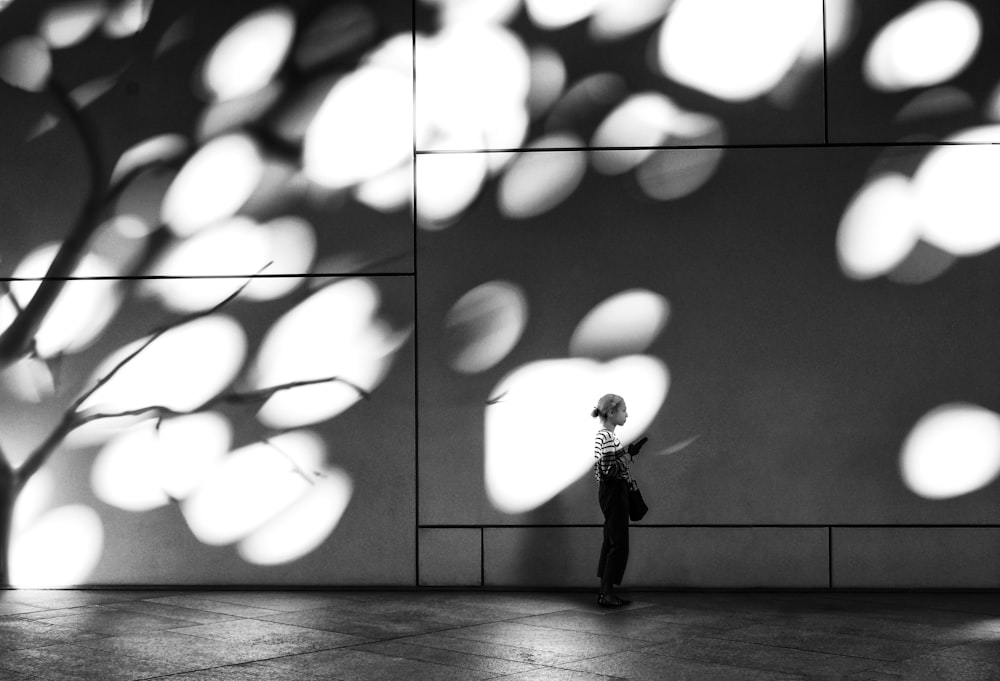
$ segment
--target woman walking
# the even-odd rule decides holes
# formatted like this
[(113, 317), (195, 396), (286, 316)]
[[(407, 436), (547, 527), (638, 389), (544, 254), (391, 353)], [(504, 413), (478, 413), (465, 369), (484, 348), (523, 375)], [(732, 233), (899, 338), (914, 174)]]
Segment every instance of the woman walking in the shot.
[(628, 603), (615, 593), (614, 586), (620, 585), (627, 565), (629, 549), (629, 515), (628, 492), (631, 481), (629, 465), (645, 441), (636, 442), (623, 449), (620, 441), (615, 432), (617, 426), (624, 425), (628, 416), (625, 400), (614, 393), (602, 396), (590, 416), (600, 419), (602, 427), (596, 433), (594, 455), (596, 460), (594, 465), (595, 475), (599, 483), (599, 503), (604, 516), (603, 540), (597, 574), (601, 581), (598, 603), (601, 607), (620, 607)]

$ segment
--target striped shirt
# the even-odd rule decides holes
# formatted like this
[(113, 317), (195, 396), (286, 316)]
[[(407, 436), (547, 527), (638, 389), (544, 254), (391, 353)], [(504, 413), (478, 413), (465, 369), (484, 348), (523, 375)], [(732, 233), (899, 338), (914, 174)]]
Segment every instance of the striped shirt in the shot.
[(618, 437), (612, 432), (603, 428), (597, 432), (595, 439), (594, 452), (595, 461), (594, 466), (595, 478), (599, 481), (610, 478), (623, 478), (627, 483), (631, 483), (628, 461), (625, 457), (625, 452)]

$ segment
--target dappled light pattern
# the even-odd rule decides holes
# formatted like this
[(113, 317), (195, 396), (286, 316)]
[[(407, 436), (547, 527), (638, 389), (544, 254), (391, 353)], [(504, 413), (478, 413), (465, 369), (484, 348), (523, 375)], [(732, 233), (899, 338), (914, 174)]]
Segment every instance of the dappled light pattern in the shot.
[(576, 0), (572, 2), (565, 2), (565, 0), (524, 0), (528, 15), (537, 26), (547, 29), (559, 29), (579, 21), (591, 15), (602, 0)]
[(308, 177), (319, 184), (333, 188), (343, 188), (371, 178), (408, 162), (412, 147), (412, 81), (409, 75), (399, 70), (369, 65), (344, 77), (331, 89), (307, 129), (304, 142), (304, 171)]
[(914, 194), (908, 178), (897, 173), (887, 173), (870, 181), (851, 201), (841, 221), (837, 239), (837, 250), (842, 270), (851, 278), (863, 280), (889, 273), (903, 261), (915, 246), (920, 235), (919, 217)]
[(664, 75), (682, 84), (724, 100), (745, 101), (766, 94), (778, 85), (802, 55), (810, 40), (821, 39), (822, 0), (676, 0), (666, 17), (659, 36), (658, 49), (659, 65)]
[[(66, 283), (35, 337), (36, 352), (43, 357), (52, 357), (60, 354), (76, 352), (90, 345), (105, 329), (119, 308), (121, 300), (121, 282), (109, 277), (117, 273), (108, 262), (94, 255), (86, 255), (75, 270), (73, 275), (78, 278)], [(23, 309), (35, 295), (59, 248), (58, 243), (41, 247), (26, 257), (15, 270), (14, 276), (24, 279), (10, 283), (10, 294), (0, 297), (0, 330), (6, 328), (17, 315), (13, 300)]]
[(9, 41), (0, 48), (0, 80), (14, 87), (31, 92), (39, 92), (47, 86), (52, 70), (52, 57), (47, 45), (42, 39), (35, 36), (25, 36)]
[(928, 499), (949, 499), (976, 491), (991, 483), (1000, 473), (1000, 414), (976, 405), (956, 403), (943, 405), (925, 415), (914, 427), (903, 445), (900, 463), (903, 480), (913, 493)]
[[(628, 396), (629, 420), (619, 433), (624, 441), (639, 437), (655, 417), (667, 395), (669, 376), (666, 364), (654, 357), (633, 354), (604, 363), (588, 359), (564, 359), (536, 361), (522, 366), (504, 377), (491, 391), (489, 404), (485, 409), (485, 485), (488, 498), (496, 509), (509, 514), (528, 512), (549, 501), (591, 468), (595, 422), (588, 417), (597, 397), (611, 391)], [(544, 419), (526, 419), (525, 415), (544, 408)]]
[(654, 24), (663, 18), (674, 0), (601, 0), (593, 13), (589, 26), (590, 35), (597, 41), (608, 41), (624, 39)]
[(379, 316), (380, 292), (372, 281), (360, 278), (340, 280), (318, 291), (280, 318), (266, 334), (255, 361), (252, 382), (257, 389), (302, 381), (327, 381), (278, 392), (259, 411), (259, 419), (268, 426), (285, 428), (306, 425), (334, 417), (349, 408), (364, 396), (358, 390), (371, 391), (385, 378), (396, 352), (409, 335), (408, 331), (396, 331)]
[(10, 563), (10, 583), (16, 587), (46, 587), (73, 586), (85, 583), (102, 556), (104, 548), (104, 527), (96, 511), (84, 505), (75, 504), (60, 507), (47, 512), (36, 521), (14, 537), (11, 544)]
[[(219, 393), (231, 383), (241, 367), (247, 348), (247, 339), (241, 326), (230, 317), (216, 314), (191, 321), (170, 329), (155, 339), (123, 366), (111, 379), (95, 390), (81, 406), (83, 412), (114, 413), (157, 406), (180, 412), (192, 411)], [(91, 383), (96, 382), (118, 366), (149, 339), (143, 339), (129, 344), (105, 359), (92, 374)]]
[[(17, 399), (25, 402), (38, 404), (51, 397), (55, 394), (55, 379), (52, 370), (46, 361), (36, 357), (23, 357), (0, 373), (0, 382), (5, 390)], [(1, 315), (6, 301), (0, 299), (0, 313)]]
[(962, 256), (978, 254), (1000, 245), (1000, 201), (996, 189), (996, 178), (1000, 176), (1000, 146), (962, 144), (1000, 139), (1000, 126), (985, 126), (963, 131), (944, 140), (959, 146), (943, 146), (933, 149), (912, 178), (921, 219), (924, 225), (923, 235), (927, 241), (955, 255)]
[(137, 34), (145, 27), (153, 7), (153, 0), (120, 0), (110, 10), (103, 26), (104, 33), (111, 38), (123, 38)]
[(525, 135), (527, 120), (525, 105), (530, 88), (531, 63), (527, 49), (519, 38), (504, 26), (488, 23), (462, 23), (446, 27), (432, 36), (424, 37), (416, 43), (415, 59), (420, 71), (420, 84), (415, 93), (417, 144), (422, 149), (447, 149), (446, 143), (456, 139), (476, 139), (475, 149), (518, 147)]
[(146, 511), (184, 499), (197, 489), (222, 460), (229, 450), (232, 437), (231, 428), (222, 416), (209, 412), (155, 421), (147, 420), (117, 435), (100, 449), (91, 472), (91, 484), (97, 497), (106, 503), (128, 511)]
[(571, 337), (569, 351), (572, 356), (606, 359), (616, 356), (644, 353), (664, 328), (668, 320), (670, 307), (666, 299), (660, 295), (644, 289), (632, 289), (614, 295), (595, 306), (580, 322)]
[(378, 19), (373, 10), (364, 4), (353, 2), (331, 4), (310, 21), (298, 37), (293, 56), (294, 62), (300, 69), (307, 70), (314, 69), (361, 48), (370, 43), (376, 38), (379, 30)]
[(474, 374), (488, 370), (504, 359), (516, 345), (524, 331), (528, 316), (528, 302), (521, 288), (507, 281), (492, 281), (478, 286), (463, 295), (449, 310), (444, 319), (444, 328), (448, 353), (448, 362), (452, 369), (464, 374)]
[(897, 172), (883, 172), (872, 177), (852, 198), (841, 219), (837, 237), (837, 254), (842, 270), (853, 279), (867, 279), (885, 274), (892, 278), (901, 266), (910, 266), (897, 280), (918, 283), (929, 281), (946, 269), (952, 259), (981, 254), (1000, 245), (1000, 206), (995, 189), (995, 179), (1000, 173), (1000, 152), (995, 145), (982, 143), (1000, 138), (1000, 126), (992, 125), (968, 129), (946, 138), (947, 145), (933, 147), (921, 161), (911, 178)]
[(107, 0), (72, 0), (74, 1), (59, 4), (45, 12), (41, 19), (38, 32), (53, 49), (68, 48), (84, 40), (99, 26), (105, 21), (109, 9)]
[[(438, 229), (446, 226), (475, 200), (488, 176), (488, 159), (486, 154), (467, 153), (458, 155), (452, 154), (423, 155), (417, 158), (417, 171), (416, 194), (419, 213), (420, 226), (429, 229)], [(461, 141), (455, 146), (462, 146)]]
[(313, 433), (302, 431), (286, 433), (236, 450), (214, 469), (202, 485), (182, 503), (181, 509), (192, 532), (200, 541), (212, 545), (225, 545), (241, 541), (240, 553), (246, 559), (259, 564), (275, 564), (294, 560), (311, 551), (333, 531), (351, 498), (352, 490), (351, 480), (342, 470), (325, 466), (326, 449), (321, 439)]
[(353, 491), (353, 480), (344, 470), (334, 467), (324, 467), (307, 491), (276, 514), (238, 544), (238, 554), (249, 562), (260, 565), (273, 565), (291, 562), (309, 553), (327, 540), (337, 526), (352, 497)]
[[(239, 296), (254, 300), (271, 300), (284, 296), (302, 283), (302, 277), (276, 277), (307, 271), (315, 256), (316, 240), (313, 228), (302, 219), (293, 217), (279, 218), (262, 225), (246, 217), (236, 217), (201, 231), (192, 237), (171, 246), (150, 273), (158, 277), (144, 281), (143, 289), (159, 298), (170, 309), (181, 311), (197, 311), (211, 308), (244, 286)], [(248, 283), (245, 279), (263, 270), (267, 277), (256, 278)], [(220, 278), (206, 279), (194, 278), (210, 274)], [(192, 277), (178, 279), (172, 277)]]
[(206, 58), (202, 74), (204, 88), (214, 100), (229, 100), (252, 94), (271, 82), (283, 63), (291, 47), (295, 29), (295, 16), (287, 7), (275, 6), (257, 11), (245, 17), (229, 30), (215, 45)]
[(111, 180), (112, 184), (147, 166), (165, 163), (178, 158), (188, 149), (188, 142), (183, 136), (176, 134), (164, 134), (149, 138), (131, 147), (121, 154), (113, 170)]
[(244, 134), (231, 134), (209, 141), (191, 157), (174, 180), (164, 197), (161, 215), (163, 221), (179, 236), (188, 236), (213, 223), (230, 217), (236, 213), (250, 197), (259, 184), (264, 172), (263, 160), (257, 143)]
[(868, 84), (879, 90), (895, 91), (938, 84), (950, 79), (962, 71), (976, 54), (980, 44), (982, 30), (980, 18), (974, 9), (962, 0), (923, 0), (884, 26), (871, 44), (865, 58), (864, 74)]
[(564, 201), (574, 192), (583, 179), (587, 166), (586, 151), (571, 149), (582, 146), (581, 140), (573, 136), (564, 134), (553, 134), (537, 140), (530, 145), (530, 149), (571, 148), (565, 151), (538, 153), (523, 153), (514, 160), (499, 182), (497, 197), (500, 211), (506, 218), (525, 219), (543, 214)]

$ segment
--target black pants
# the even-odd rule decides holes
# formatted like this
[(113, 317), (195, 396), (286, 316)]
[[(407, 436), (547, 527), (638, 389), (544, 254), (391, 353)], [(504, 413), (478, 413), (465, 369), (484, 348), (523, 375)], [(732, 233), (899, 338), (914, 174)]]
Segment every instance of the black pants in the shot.
[(603, 531), (603, 540), (598, 567), (597, 575), (601, 580), (601, 593), (610, 593), (613, 586), (621, 583), (627, 565), (629, 550), (629, 529), (628, 490), (626, 482), (621, 479), (614, 479), (599, 483), (599, 503), (605, 519)]

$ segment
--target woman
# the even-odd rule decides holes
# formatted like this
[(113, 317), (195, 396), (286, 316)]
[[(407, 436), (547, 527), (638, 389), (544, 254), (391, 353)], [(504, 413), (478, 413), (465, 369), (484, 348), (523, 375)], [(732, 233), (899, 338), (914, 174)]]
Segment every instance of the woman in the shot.
[(614, 592), (614, 586), (620, 585), (627, 564), (629, 548), (629, 519), (628, 492), (631, 481), (629, 465), (645, 441), (633, 443), (624, 450), (615, 432), (617, 426), (624, 425), (628, 416), (626, 404), (623, 398), (612, 393), (602, 396), (590, 415), (601, 420), (602, 428), (596, 433), (594, 455), (596, 460), (594, 465), (595, 475), (599, 483), (599, 503), (604, 516), (603, 541), (597, 575), (602, 581), (597, 603), (602, 607), (620, 607), (628, 603)]

